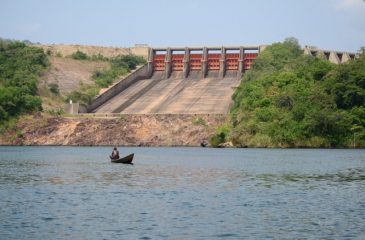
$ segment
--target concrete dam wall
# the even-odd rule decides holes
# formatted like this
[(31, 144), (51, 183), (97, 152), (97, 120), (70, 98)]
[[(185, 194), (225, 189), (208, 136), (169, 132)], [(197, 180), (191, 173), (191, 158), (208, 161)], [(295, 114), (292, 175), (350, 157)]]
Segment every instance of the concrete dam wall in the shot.
[(149, 114), (223, 114), (228, 112), (231, 102), (231, 97), (234, 91), (234, 88), (238, 86), (243, 73), (251, 67), (253, 61), (258, 55), (260, 50), (259, 46), (241, 46), (237, 47), (165, 48), (154, 48), (149, 50), (148, 63), (141, 67), (96, 98), (89, 108), (89, 112), (96, 113)]

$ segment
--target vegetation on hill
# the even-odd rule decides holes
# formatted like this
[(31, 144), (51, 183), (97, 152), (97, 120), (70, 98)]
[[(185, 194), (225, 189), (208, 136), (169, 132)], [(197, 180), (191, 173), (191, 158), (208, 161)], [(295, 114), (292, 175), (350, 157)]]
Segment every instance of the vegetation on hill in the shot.
[[(60, 96), (59, 89), (57, 84), (49, 84), (47, 90), (44, 87), (38, 88), (40, 75), (46, 70), (49, 65), (49, 60), (47, 54), (40, 48), (29, 45), (23, 42), (0, 39), (0, 132), (11, 125), (15, 121), (10, 121), (20, 115), (40, 111), (42, 110), (42, 98), (46, 100), (50, 98), (61, 98), (65, 96)], [(136, 68), (136, 66), (145, 62), (144, 58), (132, 55), (120, 56), (110, 59), (104, 57), (100, 55), (87, 56), (84, 52), (79, 51), (74, 53), (71, 57), (78, 60), (95, 61), (109, 61), (111, 67), (102, 71), (99, 70), (95, 71), (92, 77), (95, 82), (95, 85), (82, 85), (80, 90), (71, 92), (64, 100), (80, 101), (81, 103), (88, 104), (99, 92), (100, 88), (107, 87), (118, 77), (127, 73)], [(59, 107), (56, 113), (62, 113)], [(51, 109), (47, 112), (51, 113)]]
[(119, 56), (115, 58), (110, 59), (111, 64), (110, 68), (104, 71), (95, 71), (92, 77), (97, 85), (102, 88), (108, 87), (118, 76), (124, 75), (131, 71), (135, 69), (137, 65), (143, 64), (146, 62), (143, 57), (132, 55), (126, 55), (124, 56)]
[(71, 55), (70, 57), (76, 60), (82, 60), (99, 61), (110, 61), (110, 59), (100, 54), (100, 53), (95, 55), (89, 56), (85, 53), (79, 50), (78, 50), (72, 54)]
[(77, 50), (79, 51), (74, 52), (71, 56), (73, 59), (78, 60), (87, 60), (89, 57), (88, 58), (87, 54), (83, 53), (84, 52)]
[(230, 123), (226, 126), (218, 128), (216, 135), (211, 139), (211, 144), (215, 146), (230, 140), (235, 146), (264, 147), (350, 147), (354, 146), (365, 147), (365, 55), (361, 54), (359, 58), (345, 64), (335, 65), (319, 58), (304, 55), (296, 39), (290, 38), (281, 43), (272, 44), (256, 59), (251, 70), (245, 74), (240, 85), (232, 97), (234, 102), (230, 115)]
[(113, 58), (109, 59), (101, 56), (95, 56), (90, 57), (81, 51), (77, 51), (71, 56), (75, 59), (82, 60), (96, 60), (109, 61), (111, 64), (110, 68), (103, 70), (104, 71), (99, 70), (95, 71), (92, 78), (95, 82), (95, 85), (82, 85), (80, 89), (72, 92), (68, 95), (66, 101), (72, 100), (80, 103), (86, 105), (90, 104), (92, 100), (99, 92), (101, 88), (105, 88), (111, 85), (118, 77), (126, 74), (135, 69), (137, 65), (143, 64), (146, 62), (144, 58), (139, 56), (132, 55), (128, 55), (120, 56)]
[(23, 113), (29, 113), (41, 110), (41, 100), (38, 94), (38, 79), (41, 73), (48, 67), (49, 63), (46, 55), (42, 49), (35, 47), (29, 46), (22, 42), (6, 41), (0, 41), (0, 124), (2, 124), (8, 120)]

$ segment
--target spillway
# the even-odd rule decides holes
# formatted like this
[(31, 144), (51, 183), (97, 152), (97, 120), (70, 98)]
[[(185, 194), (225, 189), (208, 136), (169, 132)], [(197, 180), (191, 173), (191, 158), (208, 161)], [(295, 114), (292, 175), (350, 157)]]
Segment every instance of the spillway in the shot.
[(259, 50), (255, 47), (241, 47), (231, 48), (224, 47), (217, 48), (151, 49), (147, 64), (128, 77), (122, 80), (106, 92), (97, 98), (91, 105), (89, 111), (95, 113), (149, 114), (224, 114), (228, 112), (231, 104), (231, 97), (235, 89), (239, 84), (243, 73), (250, 68), (253, 60), (259, 53), (245, 53), (245, 50)]
[(238, 86), (240, 79), (236, 77), (227, 77), (223, 79), (213, 77), (201, 78), (195, 78), (191, 77), (186, 79), (178, 76), (172, 76), (166, 79), (154, 75), (151, 79), (143, 79), (132, 85), (124, 91), (120, 93), (95, 110), (96, 113), (113, 113), (136, 114), (148, 114), (152, 113), (161, 114), (187, 114), (192, 113), (196, 114), (225, 113), (229, 110), (233, 88)]

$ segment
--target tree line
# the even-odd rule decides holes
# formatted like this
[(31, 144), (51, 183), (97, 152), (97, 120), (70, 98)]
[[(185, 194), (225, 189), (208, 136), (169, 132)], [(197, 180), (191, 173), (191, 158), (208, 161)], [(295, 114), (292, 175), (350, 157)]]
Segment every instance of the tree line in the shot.
[(26, 45), (24, 42), (4, 41), (0, 40), (0, 123), (24, 113), (29, 113), (42, 110), (41, 100), (38, 94), (38, 79), (41, 74), (50, 65), (47, 57), (43, 50), (39, 48)]
[(275, 43), (267, 47), (255, 60), (251, 70), (245, 73), (241, 83), (233, 95), (233, 105), (230, 111), (230, 121), (224, 125), (218, 128), (216, 135), (209, 140), (214, 147), (224, 142), (231, 141), (235, 146), (244, 147), (365, 147), (365, 56), (362, 52), (359, 57), (344, 64), (335, 65), (319, 57), (305, 55), (297, 40), (293, 38), (289, 38), (281, 43)]

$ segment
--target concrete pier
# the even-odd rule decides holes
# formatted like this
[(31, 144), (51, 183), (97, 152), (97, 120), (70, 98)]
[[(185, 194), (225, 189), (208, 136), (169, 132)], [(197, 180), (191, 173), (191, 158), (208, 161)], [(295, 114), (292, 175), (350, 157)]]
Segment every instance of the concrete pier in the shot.
[(356, 54), (354, 53), (350, 53), (337, 51), (325, 50), (319, 49), (314, 47), (306, 46), (304, 49), (304, 53), (311, 56), (323, 57), (326, 60), (330, 61), (331, 63), (338, 64), (344, 63), (356, 57)]
[(223, 78), (225, 74), (226, 62), (226, 51), (225, 47), (222, 47), (221, 50), (221, 57), (219, 61), (220, 61), (219, 77)]
[(189, 48), (185, 48), (185, 52), (183, 62), (183, 74), (184, 78), (187, 78), (190, 70), (190, 64), (189, 66), (190, 58), (190, 50)]

